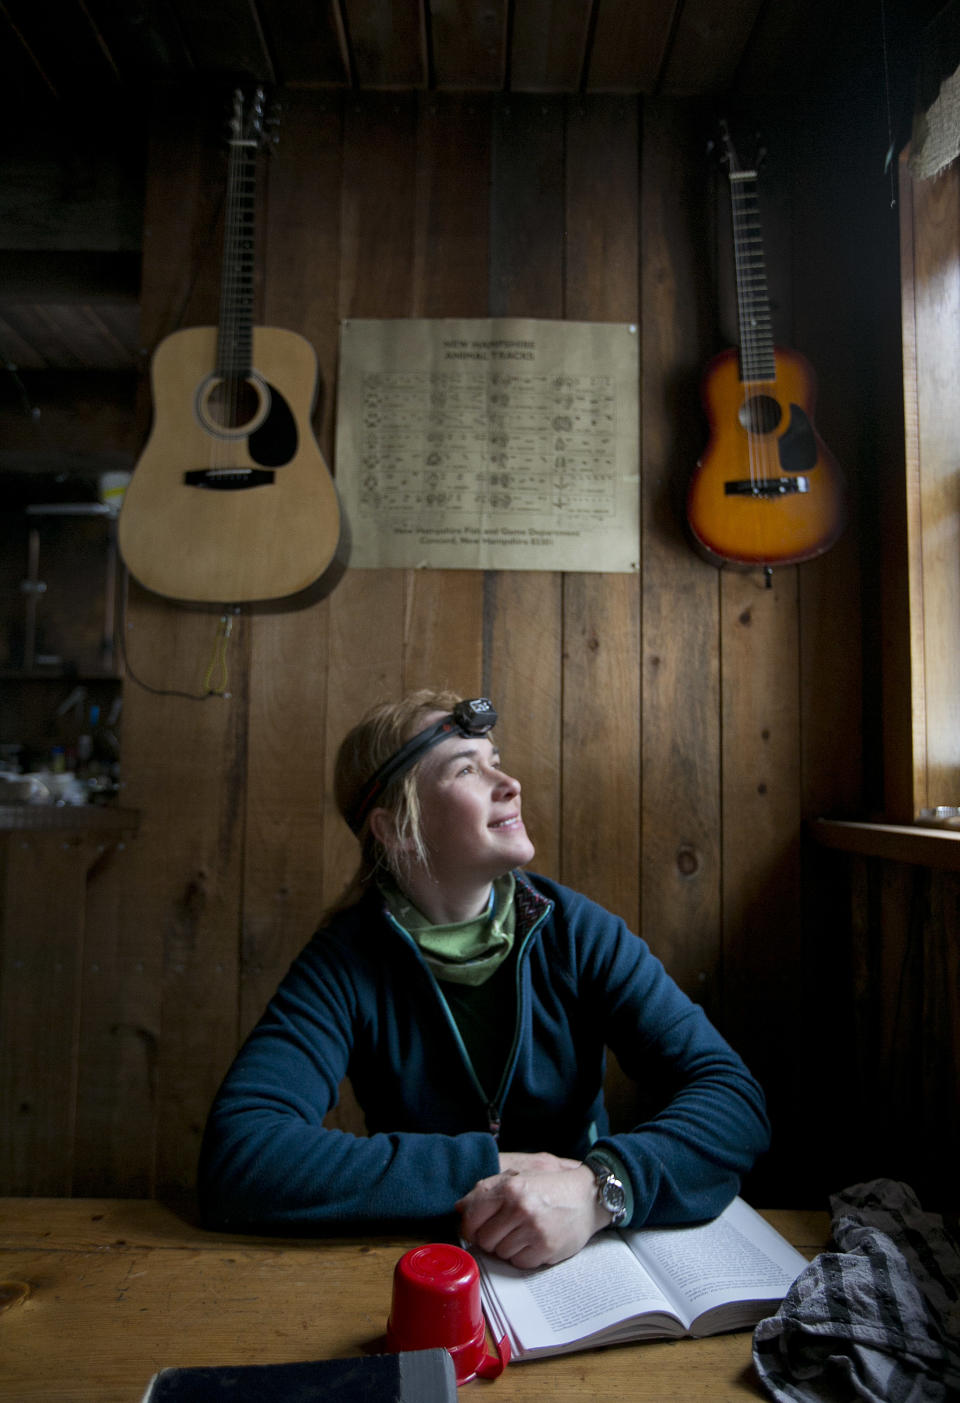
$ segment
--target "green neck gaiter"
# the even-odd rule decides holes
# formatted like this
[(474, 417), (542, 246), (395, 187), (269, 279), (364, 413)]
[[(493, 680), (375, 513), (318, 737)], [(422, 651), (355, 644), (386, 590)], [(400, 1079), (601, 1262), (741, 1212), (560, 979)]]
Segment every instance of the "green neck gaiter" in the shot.
[(494, 883), (490, 907), (483, 914), (468, 921), (444, 925), (432, 925), (391, 879), (382, 881), (381, 888), (391, 913), (415, 941), (426, 963), (438, 980), (473, 986), (482, 985), (501, 965), (511, 950), (515, 934), (514, 875), (509, 873)]

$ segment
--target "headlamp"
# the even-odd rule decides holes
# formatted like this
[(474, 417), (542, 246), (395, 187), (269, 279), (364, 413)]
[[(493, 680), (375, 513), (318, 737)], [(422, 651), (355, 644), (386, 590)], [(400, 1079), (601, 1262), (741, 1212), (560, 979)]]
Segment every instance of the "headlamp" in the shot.
[(412, 738), (384, 762), (364, 786), (347, 817), (347, 822), (355, 834), (359, 834), (368, 815), (389, 783), (410, 768), (433, 746), (455, 733), (467, 737), (483, 737), (494, 727), (498, 718), (492, 703), (486, 698), (458, 701), (452, 712)]

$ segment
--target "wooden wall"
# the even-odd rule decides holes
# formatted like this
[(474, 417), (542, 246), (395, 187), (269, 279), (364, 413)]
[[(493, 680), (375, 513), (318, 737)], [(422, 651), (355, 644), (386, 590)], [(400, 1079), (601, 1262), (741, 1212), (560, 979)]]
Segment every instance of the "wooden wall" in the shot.
[(957, 435), (960, 428), (960, 406), (954, 390), (960, 366), (960, 173), (955, 162), (935, 178), (913, 180), (906, 157), (901, 163), (903, 324), (907, 449), (907, 506), (910, 568), (911, 670), (913, 697), (913, 765), (916, 809), (960, 806), (960, 650), (956, 647), (960, 627), (960, 478), (957, 471)]
[[(415, 95), (337, 96), (285, 94), (281, 134), (263, 187), (259, 320), (303, 333), (319, 353), (318, 440), (332, 463), (338, 327), (342, 317), (513, 316), (639, 322), (642, 337), (640, 493), (643, 555), (640, 575), (350, 570), (328, 598), (300, 611), (232, 616), (225, 695), (197, 699), (218, 641), (219, 616), (151, 597), (131, 582), (126, 612), (122, 803), (141, 812), (140, 833), (97, 869), (78, 988), (74, 1133), (60, 1155), (12, 1173), (10, 1192), (189, 1194), (205, 1111), (236, 1046), (353, 866), (353, 841), (327, 798), (333, 755), (341, 734), (371, 701), (426, 683), (491, 694), (503, 718), (498, 734), (509, 768), (521, 778), (538, 869), (580, 888), (627, 918), (745, 1055), (768, 1089), (776, 1140), (752, 1193), (759, 1202), (814, 1202), (837, 1181), (816, 1134), (828, 1070), (808, 1070), (831, 953), (810, 932), (804, 818), (855, 809), (864, 797), (861, 594), (874, 578), (861, 566), (860, 474), (897, 472), (897, 407), (872, 408), (890, 356), (897, 362), (895, 236), (884, 219), (885, 192), (864, 169), (858, 135), (773, 112), (781, 146), (769, 169), (771, 275), (778, 335), (809, 353), (829, 377), (818, 424), (850, 476), (852, 520), (844, 539), (817, 563), (776, 571), (769, 589), (758, 573), (719, 572), (693, 554), (683, 530), (683, 491), (706, 435), (697, 386), (704, 359), (725, 342), (723, 184), (707, 154), (711, 117), (694, 103), (637, 100)], [(148, 350), (171, 329), (216, 320), (222, 113), (211, 101), (163, 92), (154, 115), (144, 240), (143, 345)], [(874, 340), (863, 365), (862, 338), (890, 308), (888, 358)], [(864, 271), (863, 238), (876, 236), (881, 250)]]
[(955, 1166), (960, 1148), (960, 877), (956, 855), (948, 849), (941, 865), (828, 850), (817, 854), (807, 958), (824, 973), (816, 1000), (817, 1022), (807, 1033), (807, 1067), (822, 1090), (816, 1118), (811, 1122), (808, 1151), (811, 1176), (819, 1182), (851, 1184), (882, 1175), (910, 1183), (925, 1206), (957, 1214), (958, 1202)]

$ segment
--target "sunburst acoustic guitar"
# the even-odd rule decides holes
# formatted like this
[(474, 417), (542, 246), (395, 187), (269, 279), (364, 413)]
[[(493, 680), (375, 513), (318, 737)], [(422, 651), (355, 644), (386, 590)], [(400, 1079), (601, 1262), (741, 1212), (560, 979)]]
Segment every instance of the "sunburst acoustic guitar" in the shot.
[(689, 484), (686, 515), (695, 543), (713, 563), (765, 568), (800, 563), (822, 554), (836, 541), (844, 525), (844, 486), (841, 470), (816, 430), (813, 418), (816, 384), (811, 366), (800, 353), (774, 346), (760, 223), (756, 170), (740, 168), (726, 125), (722, 126), (730, 185), (740, 347), (722, 352), (707, 364), (701, 391), (710, 431), (708, 443)]
[(132, 575), (151, 592), (200, 606), (290, 600), (321, 584), (338, 555), (343, 526), (337, 493), (310, 424), (317, 391), (317, 360), (311, 344), (290, 330), (253, 326), (256, 162), (264, 143), (263, 93), (260, 89), (249, 102), (237, 91), (230, 128), (219, 326), (192, 327), (173, 332), (158, 345), (152, 361), (153, 426), (123, 499), (118, 526), (119, 551)]

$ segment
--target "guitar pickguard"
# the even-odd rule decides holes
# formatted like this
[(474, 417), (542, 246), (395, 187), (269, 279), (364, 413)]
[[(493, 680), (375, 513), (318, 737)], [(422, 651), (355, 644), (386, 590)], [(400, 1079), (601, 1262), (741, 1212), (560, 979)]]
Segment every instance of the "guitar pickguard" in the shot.
[(248, 437), (248, 451), (254, 462), (263, 467), (279, 467), (293, 460), (298, 448), (298, 432), (296, 420), (286, 399), (273, 385), (269, 385), (270, 403), (269, 412), (260, 426)]
[(778, 447), (780, 464), (784, 471), (793, 474), (807, 473), (816, 466), (818, 457), (818, 448), (812, 424), (807, 414), (798, 404), (790, 403), (790, 421), (786, 431), (779, 439)]

